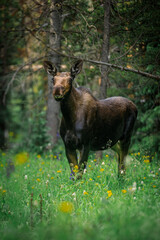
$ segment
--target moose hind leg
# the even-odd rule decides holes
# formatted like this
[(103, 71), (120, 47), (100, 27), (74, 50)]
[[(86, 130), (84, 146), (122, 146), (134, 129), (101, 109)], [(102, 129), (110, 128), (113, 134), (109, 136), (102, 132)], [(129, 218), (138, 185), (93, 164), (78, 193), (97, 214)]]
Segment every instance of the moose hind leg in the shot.
[(119, 157), (118, 162), (118, 176), (123, 175), (121, 174), (125, 174), (126, 170), (125, 164), (126, 162), (126, 158), (127, 156), (130, 143), (130, 139), (126, 140), (121, 140), (119, 145), (120, 147)]

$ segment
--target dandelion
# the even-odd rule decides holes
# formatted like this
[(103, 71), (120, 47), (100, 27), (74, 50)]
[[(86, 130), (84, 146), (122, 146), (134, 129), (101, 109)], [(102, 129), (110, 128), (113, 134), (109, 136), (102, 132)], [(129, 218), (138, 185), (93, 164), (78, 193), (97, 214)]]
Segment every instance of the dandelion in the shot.
[(144, 162), (145, 163), (150, 163), (150, 160), (149, 159), (145, 159)]
[(55, 160), (57, 157), (55, 154), (54, 156)]
[(101, 168), (100, 171), (103, 172), (104, 170), (105, 169)]
[(41, 158), (41, 155), (39, 154), (38, 153), (37, 158)]
[(139, 152), (136, 154), (140, 156), (140, 152)]
[(158, 175), (158, 173), (155, 174)]
[(88, 191), (87, 193), (84, 189), (83, 194), (84, 195), (88, 195)]
[(40, 163), (43, 165), (46, 163), (44, 161)]
[(58, 169), (57, 173), (61, 173), (63, 171), (59, 170)]
[(39, 171), (42, 171), (42, 168), (40, 168)]
[(94, 158), (94, 162), (97, 162), (96, 158), (95, 160)]
[(37, 178), (37, 181), (40, 182), (40, 180), (41, 179)]
[(55, 179), (53, 178), (55, 177), (51, 177), (51, 180)]
[(32, 186), (32, 189), (34, 189), (34, 186)]
[(153, 188), (156, 188), (156, 185), (153, 185)]
[(106, 157), (109, 157), (109, 155), (106, 155)]
[(17, 154), (16, 153), (15, 160), (15, 164), (17, 165), (21, 165), (27, 162), (27, 161), (29, 157), (28, 153), (26, 152), (22, 152)]
[(74, 168), (77, 169), (78, 169), (78, 165), (75, 165)]
[(87, 166), (90, 167), (91, 167), (91, 165)]
[(100, 178), (100, 176), (97, 176), (97, 178)]
[(63, 213), (72, 213), (74, 210), (74, 206), (71, 202), (65, 201), (64, 201), (60, 203), (59, 206), (59, 211)]
[(144, 177), (144, 181), (146, 178), (147, 177)]
[(109, 190), (107, 191), (108, 195), (106, 199), (110, 198), (112, 196), (112, 192), (113, 191)]
[(121, 190), (123, 191), (121, 192), (125, 194), (127, 191), (128, 190)]
[(91, 178), (89, 178), (89, 181), (93, 181), (93, 179)]
[(7, 192), (5, 189), (1, 192), (4, 194)]

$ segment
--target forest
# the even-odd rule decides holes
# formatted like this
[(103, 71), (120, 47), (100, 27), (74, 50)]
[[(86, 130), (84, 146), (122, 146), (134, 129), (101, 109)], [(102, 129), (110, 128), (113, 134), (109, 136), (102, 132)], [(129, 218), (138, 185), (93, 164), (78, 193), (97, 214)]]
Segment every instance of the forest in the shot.
[[(159, 232), (158, 227), (159, 222), (158, 211), (159, 202), (160, 140), (160, 1), (138, 0), (44, 0), (1, 0), (0, 9), (0, 179), (0, 219), (1, 225), (0, 229), (3, 239), (21, 239), (23, 233), (24, 239), (112, 239), (135, 239), (158, 239)], [(83, 60), (83, 69), (73, 82), (75, 87), (83, 86), (90, 90), (96, 99), (102, 99), (114, 96), (123, 96), (134, 102), (138, 110), (138, 116), (135, 125), (129, 152), (130, 166), (122, 182), (117, 179), (117, 170), (116, 155), (110, 150), (104, 152), (100, 161), (93, 152), (89, 158), (87, 172), (81, 182), (69, 180), (70, 171), (59, 131), (61, 118), (60, 103), (55, 101), (52, 94), (53, 86), (51, 78), (44, 69), (43, 62), (48, 59), (57, 67), (58, 71), (69, 72), (73, 64), (79, 59)], [(153, 228), (155, 233), (150, 234)], [(110, 207), (114, 209), (110, 213)], [(70, 234), (71, 230), (73, 234), (71, 238)], [(103, 224), (108, 221), (108, 225)]]

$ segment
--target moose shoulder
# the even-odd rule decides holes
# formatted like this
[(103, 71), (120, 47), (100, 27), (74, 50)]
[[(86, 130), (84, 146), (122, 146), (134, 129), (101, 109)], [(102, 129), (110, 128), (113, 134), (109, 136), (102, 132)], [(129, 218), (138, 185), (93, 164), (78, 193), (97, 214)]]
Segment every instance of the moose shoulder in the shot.
[[(61, 122), (60, 133), (64, 142), (66, 153), (72, 172), (73, 172), (75, 166), (78, 165), (79, 171), (78, 177), (81, 177), (87, 162), (90, 149), (94, 151), (107, 149), (109, 146), (118, 153), (118, 165), (119, 173), (125, 172), (125, 158), (127, 155), (130, 143), (132, 132), (137, 115), (137, 109), (133, 102), (124, 97), (113, 97), (102, 100), (98, 100), (92, 95), (90, 91), (83, 87), (75, 88), (72, 83), (76, 75), (81, 71), (83, 61), (79, 60), (74, 65), (69, 72), (58, 73), (56, 69), (51, 62), (47, 61), (44, 62), (44, 66), (47, 72), (53, 76), (53, 95), (56, 101), (60, 101), (61, 109), (63, 117)], [(80, 151), (80, 159), (78, 164), (76, 149)]]

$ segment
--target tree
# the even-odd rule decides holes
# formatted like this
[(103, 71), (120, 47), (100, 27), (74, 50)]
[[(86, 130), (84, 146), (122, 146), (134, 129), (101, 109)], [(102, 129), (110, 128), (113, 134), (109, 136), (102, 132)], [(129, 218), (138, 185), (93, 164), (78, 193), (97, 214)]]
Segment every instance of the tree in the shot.
[[(62, 23), (62, 1), (60, 1), (52, 0), (50, 4), (50, 24), (49, 43), (50, 47), (54, 49), (59, 51), (61, 47), (61, 43)], [(52, 80), (50, 76), (48, 74), (48, 88), (49, 90), (47, 108), (47, 126), (49, 129), (49, 133), (52, 138), (52, 147), (57, 141), (57, 136), (59, 125), (59, 107), (60, 109), (59, 103), (57, 103), (53, 97), (52, 90)], [(53, 64), (58, 68), (56, 69), (60, 69), (60, 57), (57, 53), (50, 50), (50, 59)]]
[[(105, 0), (104, 3), (104, 24), (103, 37), (102, 50), (101, 57), (101, 61), (104, 62), (108, 63), (109, 61), (109, 55), (110, 37), (110, 15), (111, 1), (109, 0)], [(101, 79), (100, 88), (100, 92), (99, 94), (101, 99), (105, 98), (106, 97), (107, 87), (108, 78), (109, 72), (109, 67), (104, 65), (101, 65)]]

